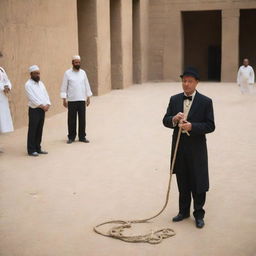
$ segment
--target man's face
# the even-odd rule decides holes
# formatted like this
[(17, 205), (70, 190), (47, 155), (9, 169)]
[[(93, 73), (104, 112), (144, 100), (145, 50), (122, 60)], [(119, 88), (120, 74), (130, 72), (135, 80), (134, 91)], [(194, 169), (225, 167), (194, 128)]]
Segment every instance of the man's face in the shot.
[(185, 94), (190, 95), (192, 95), (196, 88), (198, 83), (198, 79), (197, 81), (194, 77), (190, 76), (183, 76), (182, 81), (182, 86), (185, 93)]
[(249, 60), (248, 59), (244, 59), (243, 61), (243, 65), (246, 66), (250, 65), (249, 64)]
[(74, 69), (79, 70), (80, 69), (80, 65), (81, 61), (79, 60), (73, 60), (72, 62), (73, 68), (76, 68)]
[(38, 71), (33, 71), (35, 72), (31, 72), (31, 80), (32, 78), (35, 82), (39, 82), (40, 80), (40, 72)]

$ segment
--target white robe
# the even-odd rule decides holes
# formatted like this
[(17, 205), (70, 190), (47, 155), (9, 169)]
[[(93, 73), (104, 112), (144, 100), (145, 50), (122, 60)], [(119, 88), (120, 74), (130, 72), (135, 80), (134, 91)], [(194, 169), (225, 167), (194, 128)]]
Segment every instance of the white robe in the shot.
[(0, 133), (4, 133), (11, 132), (14, 130), (9, 106), (8, 97), (5, 95), (4, 90), (4, 86), (6, 86), (7, 84), (10, 90), (12, 86), (10, 81), (4, 69), (0, 67)]
[(241, 92), (244, 93), (251, 93), (253, 92), (254, 76), (254, 72), (252, 67), (248, 65), (246, 68), (244, 65), (239, 68), (237, 76), (237, 82), (240, 87)]

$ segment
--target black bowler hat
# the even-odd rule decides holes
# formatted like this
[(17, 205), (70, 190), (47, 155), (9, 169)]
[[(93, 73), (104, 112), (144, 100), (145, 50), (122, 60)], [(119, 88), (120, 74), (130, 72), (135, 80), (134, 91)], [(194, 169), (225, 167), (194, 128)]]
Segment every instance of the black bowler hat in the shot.
[(191, 76), (198, 80), (199, 80), (199, 74), (196, 68), (192, 67), (187, 67), (183, 73), (183, 74), (179, 76), (182, 78), (185, 76)]

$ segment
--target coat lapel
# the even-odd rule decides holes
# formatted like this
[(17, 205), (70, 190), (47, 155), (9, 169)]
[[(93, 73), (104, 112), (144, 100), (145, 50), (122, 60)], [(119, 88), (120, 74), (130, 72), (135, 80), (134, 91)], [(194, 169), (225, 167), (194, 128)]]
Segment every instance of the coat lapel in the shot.
[(190, 111), (189, 111), (187, 120), (189, 120), (193, 115), (195, 112), (195, 111), (199, 105), (199, 97), (200, 97), (198, 92), (197, 91), (194, 97), (193, 102), (191, 106)]
[(176, 112), (182, 112), (183, 114), (184, 108), (183, 101), (183, 97), (184, 93), (181, 93), (179, 99), (178, 97), (178, 102), (177, 107), (178, 105), (178, 111)]

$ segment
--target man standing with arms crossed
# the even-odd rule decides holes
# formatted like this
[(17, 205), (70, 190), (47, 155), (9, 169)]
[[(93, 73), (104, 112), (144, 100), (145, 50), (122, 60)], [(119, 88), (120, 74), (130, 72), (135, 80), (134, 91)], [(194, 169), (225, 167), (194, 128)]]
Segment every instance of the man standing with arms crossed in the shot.
[(179, 192), (179, 214), (173, 218), (174, 223), (189, 217), (190, 215), (191, 196), (193, 197), (194, 209), (193, 215), (194, 215), (196, 227), (201, 229), (204, 225), (204, 219), (205, 211), (203, 208), (206, 198), (206, 193), (209, 188), (208, 161), (206, 139), (205, 134), (212, 132), (215, 130), (213, 107), (212, 100), (196, 91), (196, 89), (199, 79), (199, 75), (196, 69), (192, 68), (187, 68), (181, 76), (182, 82), (183, 92), (171, 97), (167, 111), (163, 119), (164, 126), (174, 129), (172, 144), (172, 158), (174, 153), (174, 149), (177, 139), (179, 128), (183, 129), (182, 130), (174, 168), (174, 172), (176, 175)]
[(89, 140), (86, 139), (86, 134), (85, 130), (86, 126), (86, 106), (89, 106), (90, 102), (90, 98), (92, 94), (87, 76), (85, 71), (80, 68), (81, 61), (80, 56), (76, 55), (72, 57), (72, 68), (67, 70), (64, 74), (64, 76), (61, 88), (61, 97), (63, 100), (63, 106), (68, 108), (68, 138), (67, 143), (70, 144), (75, 141), (76, 136), (76, 132), (77, 114), (79, 121), (78, 136), (80, 142), (89, 143)]

